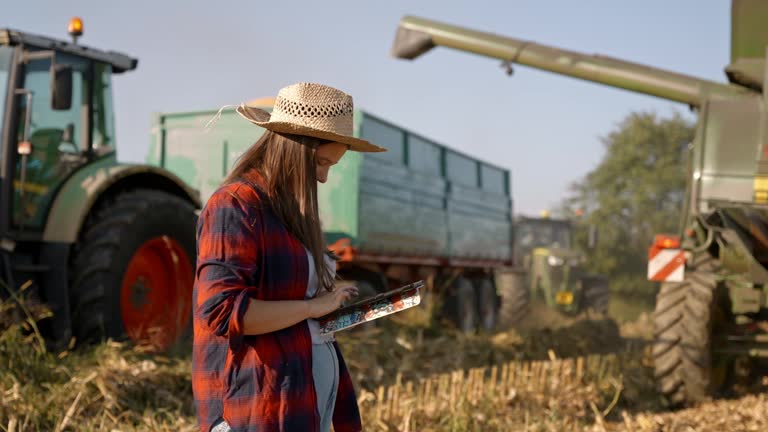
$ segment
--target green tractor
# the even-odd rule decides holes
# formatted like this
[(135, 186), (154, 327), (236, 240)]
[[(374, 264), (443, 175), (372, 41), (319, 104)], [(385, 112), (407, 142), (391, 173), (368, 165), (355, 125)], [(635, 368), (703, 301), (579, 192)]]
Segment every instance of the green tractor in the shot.
[[(502, 299), (499, 315), (500, 321), (507, 326), (520, 324), (528, 314), (532, 300), (567, 315), (572, 315), (590, 309), (600, 314), (605, 314), (608, 308), (609, 294), (608, 279), (603, 276), (587, 274), (584, 268), (587, 256), (573, 246), (574, 223), (566, 219), (518, 217), (514, 225), (514, 254), (518, 267), (500, 273), (497, 282)], [(596, 231), (590, 228), (590, 245), (594, 243)]]
[(414, 59), (437, 45), (501, 59), (506, 64), (515, 63), (683, 103), (696, 110), (699, 118), (695, 138), (689, 146), (687, 200), (681, 212), (681, 229), (676, 235), (658, 235), (649, 253), (648, 278), (661, 282), (654, 313), (655, 335), (653, 354), (658, 388), (672, 406), (689, 405), (724, 390), (754, 359), (768, 357), (768, 129), (766, 52), (768, 48), (768, 3), (762, 0), (733, 0), (731, 18), (731, 63), (724, 69), (729, 83), (719, 83), (604, 56), (582, 54), (536, 43), (463, 28), (414, 17), (406, 17), (401, 21), (393, 51), (398, 58)]
[(191, 288), (194, 276), (196, 210), (201, 205), (198, 193), (173, 174), (158, 167), (118, 163), (116, 156), (112, 77), (135, 69), (138, 60), (118, 53), (90, 48), (74, 43), (82, 33), (82, 22), (75, 18), (70, 24), (73, 43), (6, 29), (0, 31), (0, 283), (0, 299), (25, 297), (49, 305), (53, 316), (39, 323), (53, 347), (66, 346), (73, 336), (79, 340), (123, 338), (160, 350), (168, 349), (191, 330)]

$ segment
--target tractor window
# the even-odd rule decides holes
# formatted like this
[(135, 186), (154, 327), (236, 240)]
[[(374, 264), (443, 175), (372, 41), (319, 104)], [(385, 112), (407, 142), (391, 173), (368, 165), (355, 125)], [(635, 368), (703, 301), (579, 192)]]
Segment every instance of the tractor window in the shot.
[(570, 248), (570, 231), (567, 227), (563, 226), (554, 227), (554, 247), (564, 248), (566, 249)]
[(112, 102), (111, 71), (111, 66), (103, 63), (96, 63), (95, 68), (95, 74), (93, 100), (92, 148), (97, 154), (113, 151), (115, 147), (114, 138), (115, 134), (114, 127), (114, 114)]
[[(72, 66), (72, 104), (69, 110), (54, 110), (51, 106), (51, 59), (40, 59), (29, 62), (24, 68), (23, 87), (32, 97), (30, 126), (28, 139), (32, 148), (31, 154), (26, 158), (21, 158), (17, 161), (14, 177), (14, 198), (13, 221), (16, 226), (34, 229), (42, 229), (48, 209), (59, 185), (82, 161), (80, 154), (83, 144), (88, 139), (84, 129), (87, 124), (89, 84), (86, 78), (90, 64), (86, 60), (57, 52), (56, 63)], [(20, 106), (16, 142), (24, 141), (25, 129), (23, 125), (28, 98), (22, 95), (19, 99)]]
[(529, 251), (534, 248), (542, 247), (565, 248), (570, 248), (570, 231), (567, 226), (547, 223), (530, 223), (518, 225), (516, 236), (518, 247), (523, 250)]
[[(2, 141), (3, 131), (3, 122), (7, 95), (9, 71), (10, 71), (10, 63), (13, 51), (11, 47), (5, 46), (0, 46), (0, 141)], [(1, 145), (0, 148), (0, 160), (2, 160), (3, 150)]]

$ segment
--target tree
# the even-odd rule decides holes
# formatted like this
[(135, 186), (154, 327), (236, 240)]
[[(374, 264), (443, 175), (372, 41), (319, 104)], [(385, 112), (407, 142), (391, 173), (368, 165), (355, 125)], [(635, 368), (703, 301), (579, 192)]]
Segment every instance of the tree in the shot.
[[(605, 146), (605, 156), (596, 168), (571, 186), (570, 195), (562, 202), (563, 211), (570, 214), (583, 213), (578, 219), (581, 227), (596, 225), (599, 235), (596, 247), (588, 251), (590, 271), (610, 276), (615, 290), (640, 294), (651, 293), (653, 285), (646, 280), (647, 251), (656, 233), (677, 233), (685, 198), (686, 170), (689, 146), (694, 136), (694, 126), (677, 112), (671, 118), (661, 119), (654, 113), (630, 113), (615, 129), (601, 139)], [(577, 230), (577, 245), (586, 246), (587, 229)]]

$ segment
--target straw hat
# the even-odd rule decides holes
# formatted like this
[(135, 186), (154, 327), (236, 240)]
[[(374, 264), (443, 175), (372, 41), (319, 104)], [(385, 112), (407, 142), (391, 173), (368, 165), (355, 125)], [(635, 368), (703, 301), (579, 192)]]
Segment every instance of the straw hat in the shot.
[(242, 103), (237, 109), (238, 113), (247, 120), (266, 129), (278, 132), (315, 137), (349, 145), (350, 150), (361, 152), (382, 152), (387, 150), (367, 141), (353, 136), (353, 101), (351, 96), (339, 90), (325, 85), (310, 83), (297, 83), (281, 89), (275, 99), (272, 113)]

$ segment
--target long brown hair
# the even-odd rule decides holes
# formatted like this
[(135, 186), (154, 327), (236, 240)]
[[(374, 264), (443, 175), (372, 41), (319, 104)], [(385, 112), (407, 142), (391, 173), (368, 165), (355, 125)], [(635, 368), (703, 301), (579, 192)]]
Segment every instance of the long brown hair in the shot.
[(246, 177), (248, 173), (254, 170), (263, 177), (271, 207), (277, 216), (290, 232), (310, 251), (313, 258), (318, 280), (328, 291), (333, 289), (333, 276), (324, 259), (327, 250), (319, 218), (317, 194), (316, 159), (316, 150), (319, 145), (329, 142), (318, 138), (278, 133), (267, 130), (256, 143), (246, 150), (238, 159), (237, 163), (225, 179), (224, 184), (232, 183)]

